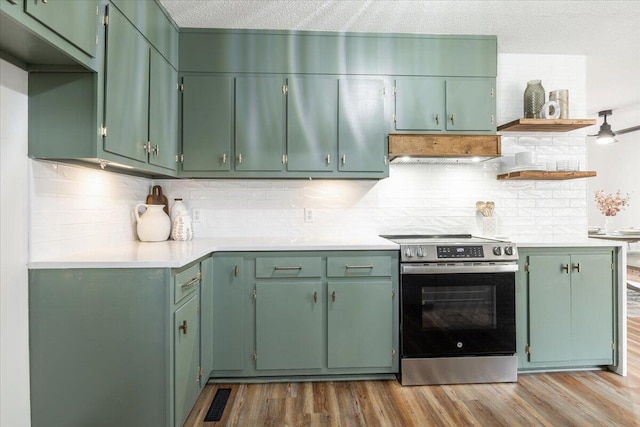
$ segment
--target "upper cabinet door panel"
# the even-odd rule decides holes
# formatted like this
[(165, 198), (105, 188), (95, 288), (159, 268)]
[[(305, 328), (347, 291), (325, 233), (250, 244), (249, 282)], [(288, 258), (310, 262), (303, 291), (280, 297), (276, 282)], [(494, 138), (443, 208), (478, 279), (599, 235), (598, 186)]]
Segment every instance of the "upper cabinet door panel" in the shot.
[(56, 0), (52, 1), (34, 0), (25, 0), (25, 8), (27, 13), (60, 35), (74, 45), (92, 57), (96, 56), (96, 39), (98, 28), (98, 10), (99, 0)]
[(233, 87), (234, 79), (228, 76), (212, 75), (189, 75), (183, 77), (184, 90), (182, 96), (182, 149), (183, 159), (182, 170), (187, 171), (229, 171), (233, 160), (231, 148), (232, 144), (233, 109)]
[(176, 169), (176, 157), (178, 131), (177, 127), (178, 105), (177, 71), (152, 47), (150, 58), (150, 68), (149, 129), (149, 140), (153, 151), (149, 156), (149, 163), (172, 170)]
[(445, 80), (442, 78), (402, 78), (395, 81), (395, 101), (396, 107), (395, 126), (396, 130), (443, 130), (445, 119)]
[(494, 118), (495, 106), (495, 94), (494, 96), (495, 79), (487, 78), (448, 78), (446, 82), (446, 130), (451, 131), (495, 131), (496, 127)]
[(283, 161), (285, 137), (285, 109), (286, 105), (284, 87), (285, 81), (282, 77), (260, 76), (249, 76), (236, 78), (236, 109), (235, 122), (236, 150), (235, 169), (241, 171), (281, 171), (283, 167)]
[(148, 132), (149, 48), (146, 41), (140, 34), (116, 8), (112, 7), (109, 10), (109, 24), (107, 30), (105, 104), (105, 124), (107, 128), (104, 150), (144, 162), (148, 161), (145, 147), (148, 139)]
[(353, 79), (339, 79), (339, 108), (338, 119), (339, 153), (338, 166), (340, 171), (357, 172), (381, 172), (385, 170), (385, 150), (384, 93), (384, 84), (382, 79)]
[(288, 160), (287, 169), (291, 171), (333, 171), (337, 158), (337, 113), (338, 97), (337, 78), (311, 77), (307, 78), (288, 78), (287, 118), (287, 152)]

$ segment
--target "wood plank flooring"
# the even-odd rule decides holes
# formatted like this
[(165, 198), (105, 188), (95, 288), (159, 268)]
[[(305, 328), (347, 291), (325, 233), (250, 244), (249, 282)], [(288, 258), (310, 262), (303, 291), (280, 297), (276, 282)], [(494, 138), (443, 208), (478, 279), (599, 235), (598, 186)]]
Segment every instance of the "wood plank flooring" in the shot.
[[(640, 318), (628, 318), (628, 348), (629, 374), (626, 378), (607, 371), (590, 371), (565, 373), (521, 374), (515, 384), (491, 384), (403, 387), (396, 381), (364, 381), (250, 384), (209, 384), (205, 388), (183, 427), (262, 426), (366, 426), (371, 427), (484, 426), (640, 426)], [(232, 392), (221, 422), (202, 422), (217, 388), (230, 387)]]

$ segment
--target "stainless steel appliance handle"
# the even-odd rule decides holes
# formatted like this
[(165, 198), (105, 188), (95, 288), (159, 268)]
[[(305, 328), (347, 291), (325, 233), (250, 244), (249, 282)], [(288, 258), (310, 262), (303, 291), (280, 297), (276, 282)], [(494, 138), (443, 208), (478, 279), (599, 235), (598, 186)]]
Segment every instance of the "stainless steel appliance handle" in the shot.
[(401, 274), (442, 274), (489, 273), (514, 272), (518, 271), (518, 264), (494, 264), (492, 265), (465, 265), (441, 266), (423, 265), (401, 265)]

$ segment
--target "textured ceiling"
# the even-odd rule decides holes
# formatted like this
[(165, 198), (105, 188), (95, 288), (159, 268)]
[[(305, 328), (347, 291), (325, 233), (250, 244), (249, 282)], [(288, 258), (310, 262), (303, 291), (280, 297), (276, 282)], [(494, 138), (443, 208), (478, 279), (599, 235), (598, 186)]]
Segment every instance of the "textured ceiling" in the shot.
[(430, 34), (484, 34), (497, 35), (499, 53), (518, 53), (579, 54), (601, 56), (640, 55), (640, 1), (539, 1), (513, 0), (499, 1), (335, 0), (159, 0), (180, 27), (216, 28), (375, 32), (421, 33)]

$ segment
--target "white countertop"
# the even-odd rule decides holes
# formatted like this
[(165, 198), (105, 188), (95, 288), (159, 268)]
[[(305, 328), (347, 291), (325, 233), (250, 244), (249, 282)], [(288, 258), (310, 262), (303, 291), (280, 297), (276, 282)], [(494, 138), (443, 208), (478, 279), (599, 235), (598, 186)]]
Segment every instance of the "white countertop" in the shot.
[(49, 259), (33, 260), (28, 263), (29, 269), (91, 268), (179, 268), (213, 252), (304, 251), (373, 250), (397, 250), (399, 245), (378, 236), (358, 236), (332, 239), (307, 237), (303, 238), (287, 237), (226, 238), (200, 239), (184, 242), (173, 241), (155, 242), (142, 242), (136, 241), (90, 250), (80, 253), (73, 253)]

